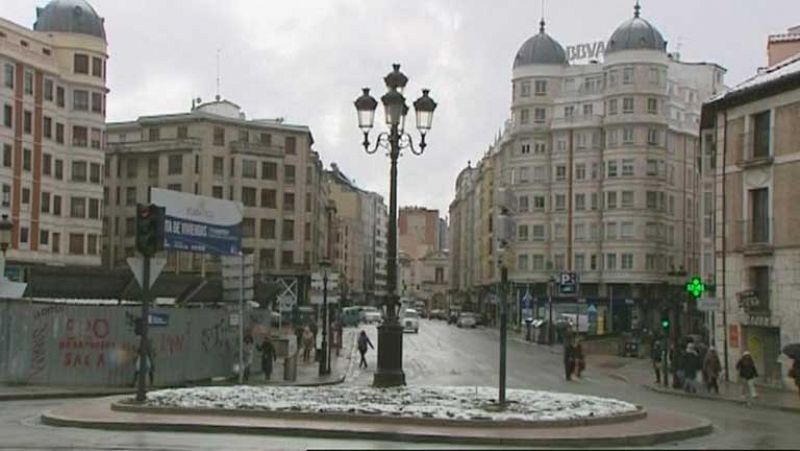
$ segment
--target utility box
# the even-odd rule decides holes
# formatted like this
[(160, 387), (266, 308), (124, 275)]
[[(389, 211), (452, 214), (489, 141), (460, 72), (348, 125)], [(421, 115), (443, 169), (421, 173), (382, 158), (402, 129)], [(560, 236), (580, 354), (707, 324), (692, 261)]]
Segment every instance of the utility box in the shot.
[(296, 381), (297, 377), (297, 355), (293, 354), (285, 357), (284, 360), (284, 381), (288, 381), (292, 382)]

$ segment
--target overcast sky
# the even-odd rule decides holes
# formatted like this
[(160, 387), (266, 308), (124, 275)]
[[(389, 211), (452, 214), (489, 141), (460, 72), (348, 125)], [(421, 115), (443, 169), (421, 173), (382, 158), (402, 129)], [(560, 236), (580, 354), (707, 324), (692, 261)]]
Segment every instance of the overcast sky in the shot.
[[(131, 120), (141, 115), (189, 111), (192, 96), (211, 101), (216, 91), (216, 54), (221, 49), (221, 96), (242, 106), (250, 119), (284, 117), (288, 123), (309, 125), (326, 168), (333, 161), (361, 187), (381, 193), (388, 199), (388, 159), (381, 153), (369, 156), (364, 153), (353, 104), (362, 87), (372, 87), (376, 99), (384, 92), (382, 77), (391, 70), (391, 63), (399, 62), (410, 80), (407, 90), (410, 104), (427, 87), (439, 104), (424, 156), (405, 155), (399, 166), (399, 204), (435, 207), (446, 217), (458, 171), (481, 157), (509, 114), (511, 65), (519, 46), (537, 31), (542, 8), (539, 0), (285, 0), (90, 0), (94, 8), (104, 17), (110, 52), (108, 113), (110, 121)], [(753, 74), (757, 67), (766, 65), (766, 36), (800, 23), (800, 0), (643, 0), (642, 16), (660, 29), (673, 52), (680, 41), (683, 60), (716, 62), (728, 69), (727, 84), (734, 84)], [(632, 16), (634, 0), (549, 0), (546, 7), (547, 31), (564, 45), (608, 39), (618, 25)], [(35, 6), (45, 6), (45, 1), (3, 0), (2, 17), (30, 28), (35, 20)]]

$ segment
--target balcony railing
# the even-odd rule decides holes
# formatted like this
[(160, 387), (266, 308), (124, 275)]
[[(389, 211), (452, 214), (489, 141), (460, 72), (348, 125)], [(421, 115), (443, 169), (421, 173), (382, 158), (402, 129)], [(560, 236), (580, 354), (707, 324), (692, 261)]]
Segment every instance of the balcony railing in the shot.
[(773, 242), (773, 235), (772, 231), (773, 221), (771, 217), (763, 217), (761, 218), (753, 218), (739, 221), (735, 223), (736, 229), (734, 233), (736, 240), (736, 249), (742, 251), (753, 251), (768, 250), (772, 248)]
[(770, 306), (771, 290), (767, 289), (753, 289), (740, 292), (737, 296), (738, 305), (747, 315), (754, 316), (770, 316), (771, 314)]
[(283, 152), (281, 148), (276, 146), (273, 146), (262, 143), (246, 141), (230, 141), (231, 150), (235, 153), (239, 153), (258, 154), (274, 156), (283, 156)]
[(584, 115), (576, 115), (563, 117), (559, 117), (552, 119), (552, 128), (565, 128), (585, 126), (601, 126), (603, 117), (597, 114), (590, 114)]
[(108, 143), (106, 148), (111, 151), (119, 151), (123, 150), (141, 153), (188, 150), (199, 148), (201, 144), (201, 140), (197, 138), (185, 138), (183, 139), (168, 139), (149, 141), (132, 141)]
[(746, 167), (770, 164), (774, 161), (771, 151), (771, 129), (760, 132), (749, 132), (740, 134), (738, 143), (733, 144), (739, 148), (736, 164), (741, 167)]

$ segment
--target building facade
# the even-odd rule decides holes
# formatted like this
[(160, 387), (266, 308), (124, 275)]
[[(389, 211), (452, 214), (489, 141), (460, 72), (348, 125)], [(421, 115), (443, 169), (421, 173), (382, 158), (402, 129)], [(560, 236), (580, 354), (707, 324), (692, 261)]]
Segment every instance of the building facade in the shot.
[[(601, 333), (611, 323), (616, 331), (655, 327), (661, 310), (671, 304), (685, 280), (669, 274), (696, 274), (701, 263), (700, 236), (701, 179), (698, 162), (701, 103), (722, 88), (724, 69), (715, 64), (682, 62), (676, 54), (668, 54), (662, 33), (642, 17), (638, 4), (633, 17), (616, 28), (605, 47), (604, 60), (580, 64), (568, 61), (564, 48), (545, 31), (545, 25), (519, 49), (513, 66), (511, 116), (500, 137), (483, 159), (493, 163), (470, 179), (479, 180), (484, 174), (494, 174), (493, 195), (501, 188), (511, 189), (517, 201), (515, 242), (506, 260), (516, 293), (530, 292), (539, 306), (554, 292), (553, 278), (562, 271), (576, 272), (581, 284), (576, 297), (554, 297), (554, 309), (573, 312), (595, 306)], [(496, 283), (496, 257), (481, 260), (486, 266), (473, 283)], [(475, 240), (490, 255), (496, 244), (468, 235), (466, 241)], [(466, 231), (485, 234), (478, 223)], [(491, 205), (490, 200), (482, 199), (478, 208)]]
[(715, 339), (725, 347), (732, 380), (736, 377), (735, 364), (745, 350), (754, 357), (760, 376), (759, 382), (796, 388), (786, 376), (789, 363), (781, 353), (782, 346), (800, 341), (800, 305), (798, 264), (800, 259), (800, 206), (796, 182), (800, 176), (800, 136), (797, 131), (800, 124), (800, 53), (781, 59), (777, 63), (708, 102), (703, 108), (703, 144), (716, 153), (716, 294), (723, 304), (715, 314)]
[(3, 109), (3, 121), (0, 127), (2, 204), (0, 210), (12, 220), (14, 227), (8, 253), (9, 266), (42, 264), (95, 266), (101, 264), (101, 238), (102, 234), (104, 142), (107, 87), (106, 78), (107, 45), (103, 20), (89, 4), (82, 0), (53, 0), (43, 8), (37, 8), (37, 20), (32, 30), (0, 18), (0, 103)]
[[(155, 187), (241, 202), (244, 208), (242, 247), (245, 253), (253, 254), (257, 273), (272, 275), (307, 275), (326, 257), (328, 188), (323, 179), (322, 165), (318, 154), (312, 149), (313, 137), (307, 126), (291, 125), (279, 120), (249, 120), (236, 104), (218, 97), (216, 101), (192, 106), (191, 112), (141, 117), (134, 121), (108, 124), (108, 142), (106, 153), (104, 261), (110, 267), (125, 265), (125, 259), (135, 254), (135, 208), (138, 203), (148, 203), (149, 188)], [(205, 273), (208, 269), (217, 270), (214, 257), (182, 252), (168, 252), (168, 271)]]

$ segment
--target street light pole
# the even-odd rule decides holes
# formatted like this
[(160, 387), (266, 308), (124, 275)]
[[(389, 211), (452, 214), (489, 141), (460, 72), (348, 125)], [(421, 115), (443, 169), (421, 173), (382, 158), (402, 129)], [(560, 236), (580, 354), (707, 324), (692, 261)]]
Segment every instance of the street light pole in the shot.
[(419, 151), (415, 148), (411, 136), (404, 131), (405, 118), (409, 110), (402, 92), (409, 79), (401, 72), (399, 64), (393, 64), (393, 71), (383, 78), (388, 91), (381, 99), (385, 109), (386, 123), (389, 127), (389, 133), (384, 132), (379, 135), (374, 146), (370, 150), (369, 132), (373, 126), (375, 112), (378, 102), (370, 96), (368, 87), (363, 89), (363, 94), (355, 101), (360, 127), (364, 136), (363, 147), (368, 154), (374, 154), (379, 147), (389, 151), (390, 163), (390, 203), (388, 223), (387, 278), (388, 297), (385, 304), (386, 318), (378, 328), (378, 368), (374, 377), (373, 385), (377, 387), (387, 387), (405, 385), (405, 375), (402, 368), (403, 332), (398, 320), (399, 297), (397, 291), (397, 163), (401, 149), (409, 149), (414, 155), (422, 155), (426, 146), (425, 137), (431, 126), (436, 103), (428, 96), (429, 90), (423, 89), (423, 95), (414, 102), (417, 126), (421, 136)]

